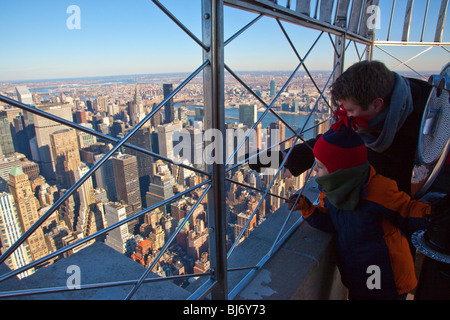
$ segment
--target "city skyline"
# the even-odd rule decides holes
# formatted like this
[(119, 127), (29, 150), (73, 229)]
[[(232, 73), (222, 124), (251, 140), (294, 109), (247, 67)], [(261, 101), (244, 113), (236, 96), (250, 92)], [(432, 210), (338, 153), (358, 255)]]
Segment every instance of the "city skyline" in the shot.
[[(0, 81), (19, 81), (28, 80), (151, 74), (157, 73), (192, 72), (202, 63), (202, 49), (150, 1), (140, 0), (131, 2), (79, 1), (38, 2), (21, 0), (2, 4), (0, 15), (0, 36), (9, 49), (0, 51)], [(298, 60), (274, 19), (265, 16), (225, 47), (225, 63), (235, 71), (283, 71), (296, 69)], [(201, 1), (160, 1), (165, 6), (201, 40)], [(330, 39), (323, 35), (305, 63), (310, 70), (331, 70), (333, 61), (329, 57), (333, 49)], [(224, 6), (224, 38), (227, 39), (258, 15)], [(418, 71), (439, 71), (448, 60), (445, 52), (437, 46), (410, 62)], [(301, 56), (305, 55), (307, 50), (319, 35), (318, 31), (282, 22)], [(419, 41), (426, 1), (416, 1), (412, 16), (411, 41)], [(380, 28), (375, 30), (376, 39), (385, 40), (389, 24), (391, 3), (384, 1), (380, 4)], [(399, 0), (391, 32), (391, 40), (397, 40), (401, 35), (402, 26), (400, 16), (407, 0)], [(374, 58), (397, 70), (407, 70), (405, 66), (379, 50), (374, 50)], [(406, 60), (420, 53), (424, 49), (420, 47), (411, 47), (406, 50), (402, 48), (392, 48), (393, 54)], [(67, 25), (72, 13), (67, 9), (74, 4), (80, 9), (80, 29), (69, 29)], [(430, 3), (428, 10), (428, 19), (433, 22), (441, 5), (435, 1)], [(433, 41), (434, 26), (430, 23), (425, 26), (424, 41)], [(356, 59), (356, 55), (350, 47), (346, 59), (346, 68)], [(444, 32), (443, 42), (450, 42), (450, 35)], [(358, 50), (363, 51), (362, 45)]]

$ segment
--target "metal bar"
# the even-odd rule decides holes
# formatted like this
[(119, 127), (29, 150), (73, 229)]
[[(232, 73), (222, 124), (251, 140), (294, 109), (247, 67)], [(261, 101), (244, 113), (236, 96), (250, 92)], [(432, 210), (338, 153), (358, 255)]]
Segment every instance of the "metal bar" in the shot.
[[(76, 289), (73, 289), (66, 286), (60, 287), (55, 287), (41, 288), (21, 290), (2, 292), (0, 292), (0, 298), (10, 298), (15, 297), (32, 295), (39, 294), (45, 294), (78, 290), (97, 289), (119, 286), (133, 285), (138, 280), (125, 280), (123, 281), (118, 281), (102, 283), (92, 284), (85, 284)], [(202, 277), (206, 276), (211, 275), (211, 271), (206, 273), (198, 274), (189, 274), (173, 276), (166, 277), (150, 278), (145, 280), (144, 283), (148, 283), (165, 281), (169, 281), (193, 277)]]
[[(372, 15), (374, 13), (373, 10), (370, 12), (368, 12), (368, 9), (374, 6), (378, 8), (379, 0), (365, 0), (364, 2), (363, 9), (361, 15), (360, 25), (359, 30), (359, 34), (364, 37), (371, 39), (373, 38), (374, 32), (374, 28), (370, 27), (368, 23), (369, 19)], [(376, 15), (376, 11), (375, 13), (375, 22), (377, 18)]]
[(211, 49), (208, 47), (200, 40), (186, 27), (166, 8), (157, 0), (152, 0), (153, 3), (157, 6), (173, 21), (190, 37), (207, 52)]
[(363, 0), (353, 0), (351, 8), (349, 20), (348, 25), (348, 31), (355, 33), (359, 32), (358, 31), (358, 28), (361, 15), (362, 4)]
[(329, 38), (335, 52), (335, 56), (336, 54), (339, 58), (340, 57), (340, 53), (336, 47), (336, 45), (332, 38), (330, 34), (328, 34)]
[(394, 12), (395, 8), (396, 0), (393, 0), (391, 13), (389, 25), (388, 30), (387, 37), (386, 41), (389, 41), (390, 35), (392, 24)]
[(339, 0), (337, 6), (335, 20), (334, 24), (339, 27), (346, 28), (348, 19), (347, 18), (348, 14), (348, 10), (350, 2), (350, 0)]
[(442, 0), (437, 23), (436, 27), (435, 38), (434, 42), (442, 42), (443, 33), (445, 24), (446, 17), (448, 6), (449, 0)]
[(416, 55), (405, 61), (400, 63), (396, 66), (391, 69), (396, 69), (398, 67), (402, 65), (404, 65), (410, 61), (416, 58), (426, 52), (432, 49), (434, 47), (429, 47), (427, 48)]
[[(32, 106), (24, 104), (18, 101), (12, 99), (8, 97), (0, 95), (0, 101), (22, 109), (32, 113), (65, 125), (72, 128), (95, 136), (108, 141), (116, 143), (120, 142), (120, 139), (112, 137), (87, 127), (85, 127), (60, 117), (56, 116)], [(184, 168), (204, 175), (209, 176), (209, 173), (200, 169), (183, 164), (153, 152), (129, 143), (124, 143), (123, 146), (146, 154), (170, 163), (178, 165)], [(168, 99), (165, 99), (161, 104)]]
[(375, 46), (395, 46), (400, 47), (405, 46), (403, 47), (408, 47), (417, 46), (415, 47), (422, 46), (430, 46), (437, 47), (450, 46), (450, 42), (417, 42), (411, 41), (407, 42), (399, 41), (379, 41), (377, 40), (373, 42)]
[(200, 300), (206, 297), (211, 291), (218, 283), (218, 281), (211, 279), (209, 279), (203, 284), (194, 292), (186, 299), (189, 300)]
[(228, 39), (225, 41), (224, 46), (226, 46), (232, 41), (246, 30), (255, 23), (261, 18), (264, 16), (261, 13), (259, 16), (254, 19), (241, 29)]
[[(70, 188), (50, 207), (48, 211), (44, 214), (26, 231), (22, 235), (17, 241), (8, 248), (4, 254), (0, 256), (0, 264), (4, 262), (42, 223), (55, 212), (58, 207), (64, 202), (107, 160), (138, 130), (164, 105), (161, 103), (147, 115), (131, 130), (109, 151), (96, 163), (90, 168), (88, 172), (84, 175)], [(210, 61), (206, 61), (192, 74), (183, 82), (183, 86), (186, 84), (208, 65)], [(172, 98), (179, 90), (173, 90), (163, 102)], [(181, 84), (177, 89), (182, 86)]]
[[(375, 46), (379, 49), (390, 56), (395, 59), (401, 63), (403, 63), (402, 61), (387, 51), (383, 49), (379, 46)], [(404, 64), (405, 66), (414, 72), (425, 80), (427, 81), (428, 79), (426, 77), (419, 73), (417, 71), (406, 64)]]
[(235, 271), (239, 271), (253, 269), (257, 268), (257, 266), (249, 266), (245, 267), (240, 267), (230, 268), (226, 271), (232, 272)]
[[(220, 300), (226, 299), (228, 290), (226, 248), (226, 198), (224, 186), (225, 184), (225, 145), (223, 140), (216, 150), (215, 159), (219, 159), (208, 165), (208, 171), (212, 173), (212, 197), (208, 197), (208, 217), (209, 221), (213, 227), (209, 235), (211, 245), (210, 256), (211, 268), (214, 269), (214, 274), (211, 280), (216, 283), (212, 288), (211, 294), (213, 299)], [(207, 119), (205, 128), (215, 130), (222, 133), (225, 133), (224, 80), (224, 23), (223, 0), (202, 0), (204, 10), (209, 10), (211, 19), (204, 23), (205, 31), (209, 36), (211, 51), (208, 56), (211, 62), (210, 67), (206, 70), (208, 82), (204, 84), (205, 99), (208, 103), (205, 106), (205, 115), (209, 115), (209, 119)], [(217, 140), (213, 144), (218, 144)]]
[(320, 5), (320, 13), (319, 18), (320, 20), (325, 22), (331, 24), (331, 19), (333, 6), (334, 0), (321, 0)]
[(125, 299), (127, 300), (131, 299), (131, 298), (142, 284), (154, 267), (171, 244), (175, 238), (184, 226), (193, 213), (205, 196), (210, 189), (212, 185), (208, 185), (194, 205), (186, 216), (182, 223), (180, 224), (162, 248), (156, 257), (140, 278), (135, 284), (134, 288), (130, 291)]
[(429, 5), (429, 0), (427, 0), (426, 7), (424, 14), (424, 16), (422, 30), (420, 40), (421, 43), (423, 41), (423, 37), (426, 23), (428, 13)]
[(415, 0), (408, 0), (406, 8), (404, 26), (403, 25), (402, 41), (409, 41), (409, 36), (411, 23), (412, 13), (412, 9), (414, 1)]
[(99, 231), (64, 247), (39, 259), (32, 262), (25, 266), (23, 266), (8, 273), (4, 274), (0, 276), (0, 282), (27, 270), (63, 253), (64, 253), (84, 243), (92, 240), (99, 236), (104, 234), (112, 230), (149, 212), (156, 209), (163, 205), (167, 204), (189, 193), (198, 188), (211, 182), (209, 179), (197, 185), (183, 191), (150, 207), (143, 210), (118, 222)]
[(263, 2), (259, 1), (257, 2), (253, 0), (223, 0), (229, 6), (257, 13), (261, 13), (267, 16), (280, 19), (294, 24), (337, 35), (343, 33), (347, 33), (347, 38), (367, 45), (371, 41), (354, 32), (348, 30), (313, 18), (303, 14), (266, 1)]
[(296, 10), (295, 10), (297, 13), (304, 14), (308, 16), (310, 16), (311, 6), (310, 2), (312, 1), (310, 0), (297, 0), (296, 6)]

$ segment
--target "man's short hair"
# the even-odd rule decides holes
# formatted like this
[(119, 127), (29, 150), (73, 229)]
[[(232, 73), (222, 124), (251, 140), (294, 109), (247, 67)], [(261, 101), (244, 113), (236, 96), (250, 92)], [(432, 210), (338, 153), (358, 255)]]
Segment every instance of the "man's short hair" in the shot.
[(333, 104), (337, 106), (339, 101), (350, 99), (354, 103), (360, 106), (363, 110), (367, 110), (370, 104), (377, 98), (382, 98), (387, 106), (389, 105), (390, 99), (395, 83), (395, 74), (391, 71), (382, 63), (378, 61), (363, 61), (350, 66), (335, 82), (331, 88), (331, 96)]

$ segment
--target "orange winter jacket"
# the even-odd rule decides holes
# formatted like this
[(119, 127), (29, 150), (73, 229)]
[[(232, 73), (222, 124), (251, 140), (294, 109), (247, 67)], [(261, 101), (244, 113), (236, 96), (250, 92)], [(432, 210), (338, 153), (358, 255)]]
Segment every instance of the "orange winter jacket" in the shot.
[[(361, 199), (355, 210), (341, 210), (331, 204), (324, 193), (320, 192), (320, 206), (314, 206), (302, 212), (304, 218), (311, 225), (319, 229), (337, 234), (338, 265), (344, 285), (349, 289), (349, 296), (357, 298), (375, 298), (388, 299), (395, 298), (414, 289), (417, 284), (413, 259), (407, 237), (414, 231), (427, 229), (427, 217), (431, 212), (431, 205), (411, 199), (409, 195), (399, 191), (396, 182), (381, 175), (377, 175), (371, 166), (368, 181), (362, 188)], [(378, 276), (375, 271), (379, 272)]]

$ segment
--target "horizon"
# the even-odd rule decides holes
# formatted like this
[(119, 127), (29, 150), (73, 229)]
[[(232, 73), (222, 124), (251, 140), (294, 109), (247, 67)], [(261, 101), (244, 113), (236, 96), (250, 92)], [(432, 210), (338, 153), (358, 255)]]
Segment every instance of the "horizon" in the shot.
[[(0, 36), (8, 48), (0, 51), (0, 82), (15, 82), (155, 74), (189, 73), (201, 66), (203, 49), (188, 36), (155, 5), (150, 0), (137, 0), (130, 2), (76, 0), (47, 1), (17, 0), (0, 4)], [(224, 54), (225, 63), (233, 70), (243, 72), (264, 70), (271, 71), (294, 70), (299, 61), (279, 27), (275, 19), (264, 16), (227, 45)], [(439, 70), (449, 61), (443, 49), (437, 47), (423, 53), (423, 47), (393, 48), (391, 53), (405, 61), (415, 56), (414, 61), (408, 62), (417, 72)], [(161, 0), (162, 4), (186, 26), (198, 38), (202, 40), (201, 1)], [(310, 71), (324, 71), (333, 69), (333, 45), (325, 33), (304, 62)], [(302, 58), (321, 32), (282, 21), (283, 26)], [(257, 14), (224, 6), (224, 40), (228, 39), (257, 16)], [(414, 7), (411, 28), (411, 42), (420, 36), (426, 1), (417, 0)], [(388, 31), (391, 4), (384, 0), (380, 5), (380, 28), (375, 30), (376, 39), (384, 40)], [(392, 71), (408, 71), (406, 66), (375, 47), (373, 59), (383, 61)], [(391, 41), (401, 37), (402, 21), (399, 16), (407, 0), (398, 0), (391, 33)], [(352, 44), (347, 50), (344, 69), (357, 60), (365, 46), (358, 44), (356, 54)], [(72, 15), (70, 9), (74, 2), (79, 7), (80, 25), (74, 29), (69, 28)], [(440, 4), (435, 1), (429, 4), (428, 19), (436, 19)], [(423, 41), (433, 41), (434, 33), (432, 23), (428, 23), (424, 30)], [(450, 42), (450, 32), (444, 32), (443, 42)], [(446, 27), (450, 23), (447, 18)]]
[[(124, 78), (124, 80), (127, 80), (138, 77), (153, 76), (164, 76), (169, 77), (170, 75), (175, 76), (181, 75), (190, 74), (190, 72), (185, 71), (183, 72), (152, 73), (132, 74), (117, 74), (107, 75), (85, 76), (74, 77), (58, 78), (42, 78), (30, 79), (8, 80), (0, 80), (0, 83), (7, 84), (11, 84), (43, 82), (54, 82), (74, 80), (94, 80), (99, 79), (120, 78)], [(237, 70), (236, 73), (268, 73), (266, 74), (275, 73), (284, 73), (293, 72), (293, 70)], [(409, 74), (413, 74), (416, 72), (409, 70), (403, 70), (399, 71), (395, 71), (402, 75)], [(310, 72), (315, 73), (321, 73), (332, 72), (332, 70), (322, 70), (309, 70)], [(440, 70), (422, 70), (423, 73), (428, 74), (435, 74), (435, 72), (440, 72)], [(297, 71), (298, 74), (306, 73), (305, 71), (301, 70)], [(157, 79), (154, 81), (161, 81), (164, 79)], [(226, 70), (226, 76), (228, 73)], [(137, 80), (136, 83), (140, 83)]]

